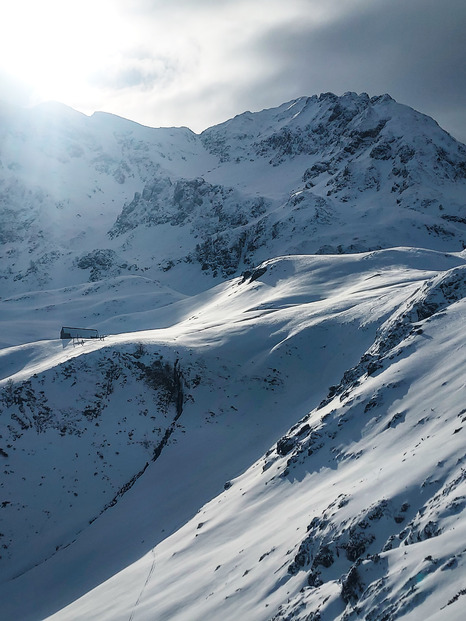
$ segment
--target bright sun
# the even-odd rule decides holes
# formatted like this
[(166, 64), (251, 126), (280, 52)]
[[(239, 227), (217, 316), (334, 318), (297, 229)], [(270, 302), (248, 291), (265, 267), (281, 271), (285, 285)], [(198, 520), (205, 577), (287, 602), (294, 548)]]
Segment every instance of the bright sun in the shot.
[(121, 43), (124, 39), (124, 25), (115, 8), (116, 3), (105, 0), (81, 0), (77, 2), (62, 0), (16, 0), (4, 4), (0, 10), (0, 69), (17, 80), (28, 85), (34, 92), (34, 97), (38, 99), (56, 99), (63, 101), (83, 95), (82, 90), (90, 86), (93, 74), (103, 70), (110, 59), (119, 53)]

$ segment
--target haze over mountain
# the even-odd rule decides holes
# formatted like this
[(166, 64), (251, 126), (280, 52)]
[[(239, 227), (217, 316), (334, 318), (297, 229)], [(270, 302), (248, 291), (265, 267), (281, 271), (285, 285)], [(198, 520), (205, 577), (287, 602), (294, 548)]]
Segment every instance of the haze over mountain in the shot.
[[(0, 461), (0, 561), (2, 613), (4, 619), (237, 619), (241, 614), (249, 620), (460, 619), (464, 604), (466, 473), (463, 429), (465, 420), (466, 149), (429, 118), (384, 96), (322, 94), (290, 101), (275, 109), (241, 114), (198, 135), (186, 128), (153, 129), (101, 112), (88, 117), (56, 103), (25, 110), (3, 105), (0, 109), (0, 327)], [(58, 339), (61, 326), (95, 327), (106, 339), (79, 342)]]

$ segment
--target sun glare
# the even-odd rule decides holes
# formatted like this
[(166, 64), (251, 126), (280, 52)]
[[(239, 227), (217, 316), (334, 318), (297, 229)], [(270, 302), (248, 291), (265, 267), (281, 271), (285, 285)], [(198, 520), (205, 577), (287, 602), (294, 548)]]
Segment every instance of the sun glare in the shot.
[(57, 99), (65, 102), (87, 88), (90, 76), (104, 67), (108, 59), (120, 49), (121, 42), (125, 40), (123, 24), (111, 3), (104, 0), (82, 0), (75, 2), (60, 0), (16, 0), (0, 9), (1, 28), (0, 47), (0, 69), (22, 82), (30, 86), (36, 99)]

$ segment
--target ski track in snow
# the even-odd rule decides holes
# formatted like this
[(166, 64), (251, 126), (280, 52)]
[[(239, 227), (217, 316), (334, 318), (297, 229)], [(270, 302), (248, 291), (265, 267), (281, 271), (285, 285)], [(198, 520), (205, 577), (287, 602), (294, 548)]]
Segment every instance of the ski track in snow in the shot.
[(153, 558), (152, 562), (146, 579), (139, 595), (134, 605), (134, 607), (129, 618), (129, 621), (133, 621), (135, 613), (144, 593), (144, 592), (148, 585), (150, 581), (156, 565), (156, 560), (155, 553), (153, 550), (151, 551)]

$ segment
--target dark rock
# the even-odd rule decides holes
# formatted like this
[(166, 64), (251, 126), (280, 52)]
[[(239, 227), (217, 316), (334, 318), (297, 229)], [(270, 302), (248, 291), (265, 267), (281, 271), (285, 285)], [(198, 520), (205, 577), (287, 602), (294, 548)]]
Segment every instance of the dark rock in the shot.
[(283, 436), (277, 443), (277, 453), (282, 456), (284, 456), (292, 450), (296, 443), (296, 439), (293, 437)]
[(364, 589), (357, 567), (353, 565), (348, 573), (342, 581), (342, 585), (341, 594), (342, 598), (346, 604), (355, 604), (358, 600)]

